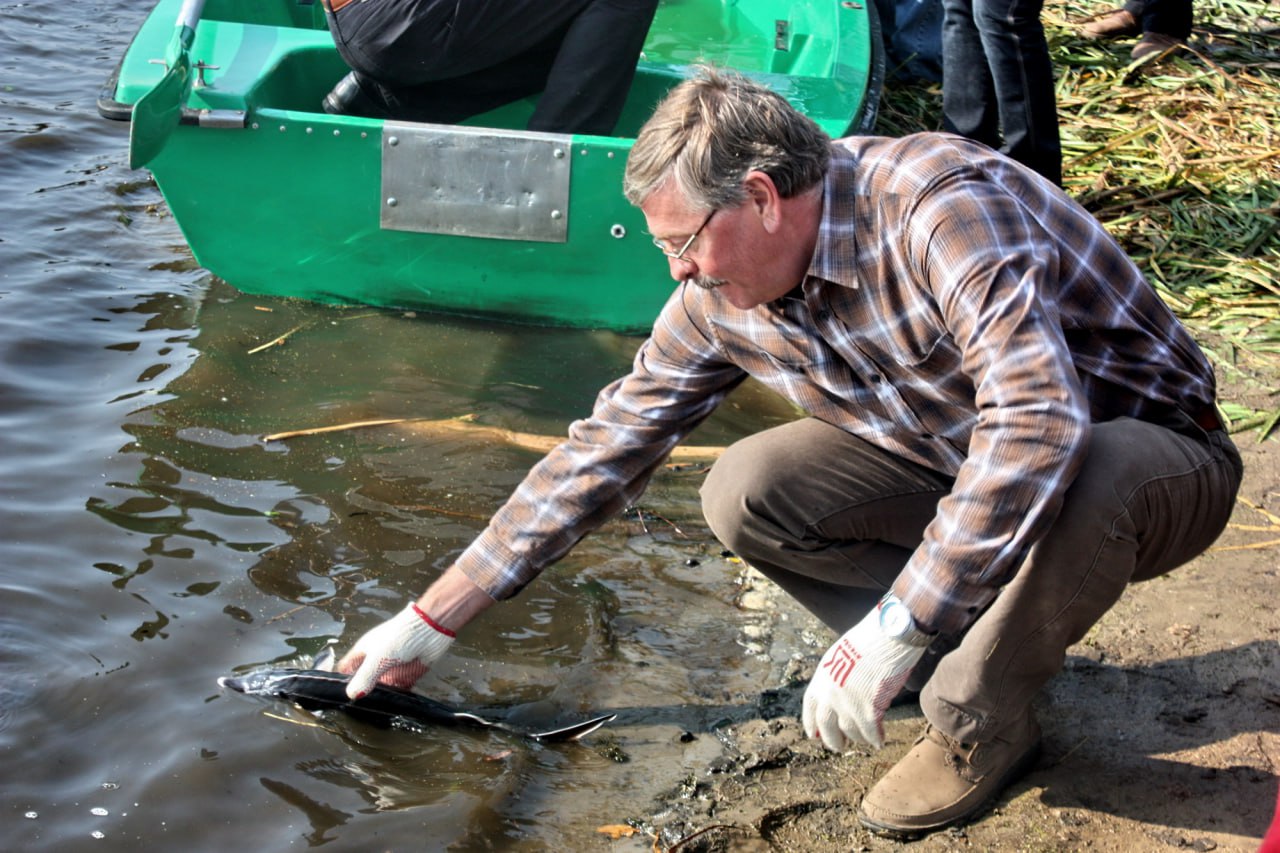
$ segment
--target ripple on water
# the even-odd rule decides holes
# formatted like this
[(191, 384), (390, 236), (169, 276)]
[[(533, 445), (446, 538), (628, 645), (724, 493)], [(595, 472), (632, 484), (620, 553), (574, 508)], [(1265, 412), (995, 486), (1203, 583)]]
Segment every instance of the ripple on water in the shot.
[[(465, 705), (508, 705), (530, 728), (613, 708), (624, 715), (590, 742), (553, 750), (485, 733), (372, 731), (221, 695), (213, 679), (240, 666), (292, 654), (305, 642), (337, 635), (346, 646), (449, 565), (535, 460), (529, 452), (462, 439), (436, 440), (386, 429), (308, 437), (265, 448), (257, 437), (267, 432), (384, 417), (479, 417), (486, 423), (555, 435), (588, 410), (597, 390), (629, 364), (637, 340), (621, 336), (339, 309), (244, 296), (200, 273), (147, 173), (126, 169), (127, 127), (97, 120), (92, 102), (99, 82), (151, 4), (72, 4), (35, 0), (0, 11), (0, 56), (8, 57), (0, 136), (0, 429), (0, 746), (20, 773), (0, 774), (0, 808), (29, 818), (8, 828), (7, 850), (74, 850), (96, 834), (107, 848), (182, 846), (197, 836), (207, 848), (297, 849), (306, 845), (421, 847), (423, 834), (463, 845), (516, 840), (546, 850), (590, 843), (595, 825), (626, 819), (718, 749), (708, 725), (730, 713), (769, 676), (769, 664), (743, 654), (733, 574), (700, 540), (694, 478), (645, 498), (689, 535), (660, 522), (623, 521), (589, 540), (515, 602), (491, 610), (435, 674), (432, 689)], [(792, 415), (748, 388), (704, 428), (706, 443), (720, 443)], [(296, 327), (285, 345), (251, 355), (248, 351)], [(237, 806), (234, 819), (209, 806), (210, 795)]]

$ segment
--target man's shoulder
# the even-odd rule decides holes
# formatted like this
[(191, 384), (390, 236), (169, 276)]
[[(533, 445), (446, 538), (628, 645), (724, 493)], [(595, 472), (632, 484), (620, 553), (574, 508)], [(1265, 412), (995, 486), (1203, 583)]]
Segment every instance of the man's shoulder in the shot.
[(959, 135), (942, 131), (922, 131), (898, 137), (859, 135), (844, 137), (833, 141), (834, 145), (857, 156), (900, 158), (916, 158), (939, 157), (946, 159), (957, 158), (961, 160), (970, 160), (994, 153), (987, 147)]
[(921, 132), (901, 137), (855, 136), (835, 140), (836, 160), (844, 163), (850, 179), (860, 186), (874, 186), (879, 192), (919, 192), (949, 177), (980, 174), (989, 157), (999, 157), (989, 149), (963, 137), (943, 132)]

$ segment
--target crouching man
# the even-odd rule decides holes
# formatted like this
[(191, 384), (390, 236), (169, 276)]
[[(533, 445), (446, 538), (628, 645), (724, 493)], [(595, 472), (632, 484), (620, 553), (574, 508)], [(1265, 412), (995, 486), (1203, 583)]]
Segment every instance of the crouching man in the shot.
[(705, 518), (721, 540), (833, 628), (839, 637), (822, 658), (804, 697), (804, 729), (834, 751), (859, 741), (881, 746), (885, 711), (896, 696), (916, 689), (928, 727), (916, 744), (863, 798), (859, 819), (873, 831), (914, 836), (971, 819), (1036, 760), (1040, 737), (1031, 702), (1074, 644), (1115, 603), (1127, 585), (1166, 573), (1206, 550), (1226, 525), (1241, 477), (1240, 459), (1216, 415), (1214, 374), (1199, 348), (1100, 224), (1046, 179), (977, 143), (939, 133), (832, 141), (781, 97), (741, 77), (708, 70), (672, 90), (640, 133), (627, 162), (625, 193), (640, 209), (677, 285), (627, 375), (603, 389), (590, 416), (571, 425), (567, 440), (539, 463), (471, 546), (415, 603), (364, 636), (341, 662), (354, 696), (382, 682), (410, 688), (447, 649), (455, 633), (492, 603), (515, 594), (593, 528), (637, 499), (656, 466), (748, 375), (799, 405), (807, 417), (737, 442), (716, 464), (702, 488)]

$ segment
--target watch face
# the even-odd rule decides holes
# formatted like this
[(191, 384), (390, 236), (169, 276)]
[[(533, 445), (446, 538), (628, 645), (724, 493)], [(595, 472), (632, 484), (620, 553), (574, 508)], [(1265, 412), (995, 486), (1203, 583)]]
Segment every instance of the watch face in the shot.
[(900, 637), (907, 633), (912, 625), (911, 616), (905, 605), (900, 602), (894, 601), (885, 603), (881, 609), (881, 625), (885, 632), (891, 636)]

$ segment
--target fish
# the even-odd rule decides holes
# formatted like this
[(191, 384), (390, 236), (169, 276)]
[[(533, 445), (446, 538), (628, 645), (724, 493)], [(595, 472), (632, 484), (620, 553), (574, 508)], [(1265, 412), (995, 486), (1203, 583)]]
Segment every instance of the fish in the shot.
[(345, 692), (350, 677), (334, 671), (333, 648), (327, 647), (314, 660), (311, 668), (270, 668), (241, 675), (220, 677), (218, 683), (220, 687), (247, 695), (266, 697), (288, 701), (308, 711), (338, 711), (360, 721), (383, 728), (437, 726), (487, 728), (542, 743), (556, 743), (576, 741), (616, 718), (616, 714), (601, 715), (569, 726), (540, 732), (526, 731), (503, 722), (460, 710), (420, 694), (379, 684), (360, 700), (351, 700)]

